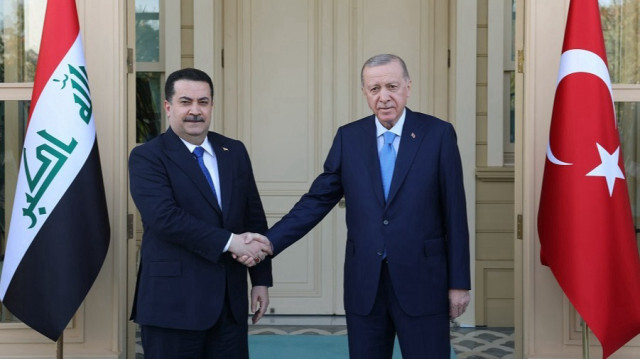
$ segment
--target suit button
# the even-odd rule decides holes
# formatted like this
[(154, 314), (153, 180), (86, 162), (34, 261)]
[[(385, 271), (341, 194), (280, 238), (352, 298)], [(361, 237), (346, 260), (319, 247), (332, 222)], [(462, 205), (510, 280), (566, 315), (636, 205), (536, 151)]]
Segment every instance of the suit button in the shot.
[(376, 253), (377, 255), (382, 256), (384, 253), (384, 251), (382, 250), (378, 250)]
[(389, 221), (388, 220), (384, 220), (383, 223), (384, 225), (388, 225), (389, 223)]

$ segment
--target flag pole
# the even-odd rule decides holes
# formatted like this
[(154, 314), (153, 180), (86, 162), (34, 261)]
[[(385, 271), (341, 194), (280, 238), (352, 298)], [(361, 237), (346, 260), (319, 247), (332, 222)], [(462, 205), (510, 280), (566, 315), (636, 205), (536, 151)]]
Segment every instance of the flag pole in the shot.
[(63, 357), (63, 341), (64, 333), (62, 333), (57, 341), (57, 348), (56, 359), (62, 359)]
[(589, 328), (586, 322), (582, 319), (581, 318), (582, 332), (582, 355), (583, 359), (589, 359), (589, 347), (590, 349), (589, 340)]

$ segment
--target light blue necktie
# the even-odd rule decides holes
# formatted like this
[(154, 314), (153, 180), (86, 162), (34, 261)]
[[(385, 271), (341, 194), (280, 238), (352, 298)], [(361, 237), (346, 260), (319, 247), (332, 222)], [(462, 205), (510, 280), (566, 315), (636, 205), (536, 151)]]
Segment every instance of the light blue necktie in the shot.
[(393, 144), (396, 134), (392, 132), (388, 131), (383, 134), (384, 139), (384, 143), (380, 151), (379, 156), (382, 180), (383, 188), (384, 192), (385, 200), (387, 199), (394, 170), (396, 157), (396, 153)]
[(198, 146), (193, 150), (193, 154), (194, 154), (197, 160), (198, 164), (206, 179), (213, 193), (217, 200), (217, 196), (216, 192), (210, 173), (206, 167), (203, 160), (203, 156), (204, 150), (202, 147)]

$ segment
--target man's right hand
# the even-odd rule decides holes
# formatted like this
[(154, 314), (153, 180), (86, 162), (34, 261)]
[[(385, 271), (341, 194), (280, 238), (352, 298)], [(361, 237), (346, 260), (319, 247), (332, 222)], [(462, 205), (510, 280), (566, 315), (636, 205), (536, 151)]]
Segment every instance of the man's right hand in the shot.
[(268, 255), (273, 255), (271, 244), (267, 237), (257, 233), (246, 232), (241, 234), (233, 234), (230, 245), (228, 249), (232, 254), (233, 258), (239, 262), (249, 267), (253, 266), (261, 262)]

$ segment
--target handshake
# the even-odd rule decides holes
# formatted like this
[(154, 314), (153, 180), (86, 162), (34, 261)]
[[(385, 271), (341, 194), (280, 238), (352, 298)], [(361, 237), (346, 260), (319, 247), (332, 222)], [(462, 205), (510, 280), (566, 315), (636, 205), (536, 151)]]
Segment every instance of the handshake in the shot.
[(249, 267), (251, 267), (259, 263), (266, 258), (267, 255), (273, 255), (273, 250), (272, 245), (268, 238), (258, 233), (253, 233), (248, 232), (240, 234), (233, 234), (231, 240), (228, 250), (237, 261)]

